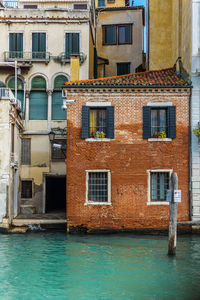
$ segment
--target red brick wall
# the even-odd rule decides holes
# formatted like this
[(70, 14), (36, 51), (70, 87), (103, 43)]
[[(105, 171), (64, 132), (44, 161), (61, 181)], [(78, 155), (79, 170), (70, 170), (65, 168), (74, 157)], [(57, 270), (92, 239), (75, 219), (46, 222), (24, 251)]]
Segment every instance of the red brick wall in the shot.
[[(178, 206), (178, 221), (189, 220), (189, 195), (188, 191), (189, 173), (188, 169), (189, 159), (188, 142), (189, 144), (189, 89), (157, 90), (140, 89), (136, 90), (96, 90), (75, 90), (67, 89), (67, 99), (75, 99), (76, 103), (72, 104), (68, 107), (67, 164), (67, 215), (68, 227), (82, 225), (90, 229), (103, 229), (107, 228), (118, 229), (151, 228), (168, 228), (169, 205), (147, 205), (147, 193), (148, 189), (147, 174), (147, 170), (154, 169), (171, 169), (178, 174), (179, 182), (179, 187), (182, 191), (182, 201)], [(97, 102), (100, 101), (111, 102), (111, 105), (115, 106), (115, 138), (109, 142), (88, 142), (81, 138), (81, 113), (82, 105), (86, 105), (86, 102)], [(142, 107), (147, 105), (150, 102), (172, 102), (176, 107), (176, 130), (177, 137), (169, 142), (151, 142), (142, 138)], [(86, 193), (86, 170), (92, 170), (95, 169), (107, 169), (111, 171), (111, 206), (101, 205), (85, 205)]]

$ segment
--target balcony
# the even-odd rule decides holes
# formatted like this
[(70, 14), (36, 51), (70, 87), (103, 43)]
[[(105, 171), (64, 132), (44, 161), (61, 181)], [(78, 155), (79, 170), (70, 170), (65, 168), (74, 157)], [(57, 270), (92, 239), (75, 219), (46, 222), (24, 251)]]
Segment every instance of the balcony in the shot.
[(13, 51), (7, 51), (5, 52), (4, 53), (4, 60), (8, 62), (11, 61), (15, 61), (15, 60), (23, 62), (43, 62), (48, 63), (50, 59), (50, 53), (48, 52), (31, 52)]
[[(62, 64), (69, 63), (70, 61), (70, 53), (67, 53), (63, 52), (58, 56), (54, 57), (54, 59)], [(71, 54), (75, 55), (79, 55), (80, 57), (80, 64), (82, 65), (86, 59), (87, 57), (87, 55), (82, 52), (78, 53), (71, 53)]]

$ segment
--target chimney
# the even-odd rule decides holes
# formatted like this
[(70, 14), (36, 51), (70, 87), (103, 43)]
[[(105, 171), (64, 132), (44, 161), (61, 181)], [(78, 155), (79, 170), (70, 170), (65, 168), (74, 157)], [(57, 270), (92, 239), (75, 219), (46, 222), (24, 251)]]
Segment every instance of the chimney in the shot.
[(79, 76), (80, 62), (80, 55), (75, 55), (71, 54), (70, 57), (70, 81), (74, 81), (79, 80)]

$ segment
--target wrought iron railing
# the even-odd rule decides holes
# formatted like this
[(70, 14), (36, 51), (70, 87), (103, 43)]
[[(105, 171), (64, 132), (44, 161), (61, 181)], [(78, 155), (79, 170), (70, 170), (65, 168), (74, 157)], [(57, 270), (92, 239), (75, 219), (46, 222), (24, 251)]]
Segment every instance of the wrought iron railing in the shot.
[(7, 0), (9, 1), (3, 1), (3, 3), (4, 7), (11, 8), (18, 8), (18, 1), (13, 1)]
[(21, 61), (43, 61), (48, 62), (50, 59), (50, 53), (48, 52), (32, 52), (14, 51), (8, 51), (4, 52), (4, 57), (5, 61), (12, 61), (16, 60)]

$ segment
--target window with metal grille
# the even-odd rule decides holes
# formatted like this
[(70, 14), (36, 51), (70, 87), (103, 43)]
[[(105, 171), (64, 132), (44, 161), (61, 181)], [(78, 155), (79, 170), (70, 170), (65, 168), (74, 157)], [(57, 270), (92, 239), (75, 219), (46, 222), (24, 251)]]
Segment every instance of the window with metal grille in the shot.
[(21, 198), (32, 198), (32, 181), (30, 180), (22, 180), (21, 183)]
[(106, 135), (107, 128), (106, 123), (107, 125), (106, 118), (106, 109), (104, 108), (90, 108), (90, 137), (98, 137), (96, 136), (100, 133), (103, 133), (105, 138)]
[(131, 74), (130, 73), (130, 63), (117, 63), (117, 75)]
[(87, 8), (87, 4), (74, 4), (74, 9), (79, 10), (79, 9), (82, 10), (86, 10)]
[(88, 190), (87, 201), (90, 202), (101, 202), (99, 203), (109, 202), (108, 195), (108, 172), (97, 172), (93, 171), (95, 172), (88, 172), (88, 183), (87, 181), (88, 186)]
[(169, 172), (151, 172), (151, 201), (166, 201), (166, 192), (168, 188), (169, 190)]
[(31, 139), (27, 138), (25, 139), (21, 139), (21, 164), (24, 165), (29, 165), (31, 161)]
[[(52, 161), (64, 161), (66, 157), (66, 140), (60, 139), (56, 139), (51, 142), (51, 155)], [(62, 146), (60, 148), (58, 147), (52, 146), (55, 144)]]
[(159, 137), (159, 135), (161, 132), (165, 132), (167, 138), (167, 135), (167, 115), (167, 109), (165, 108), (151, 108), (151, 137)]

